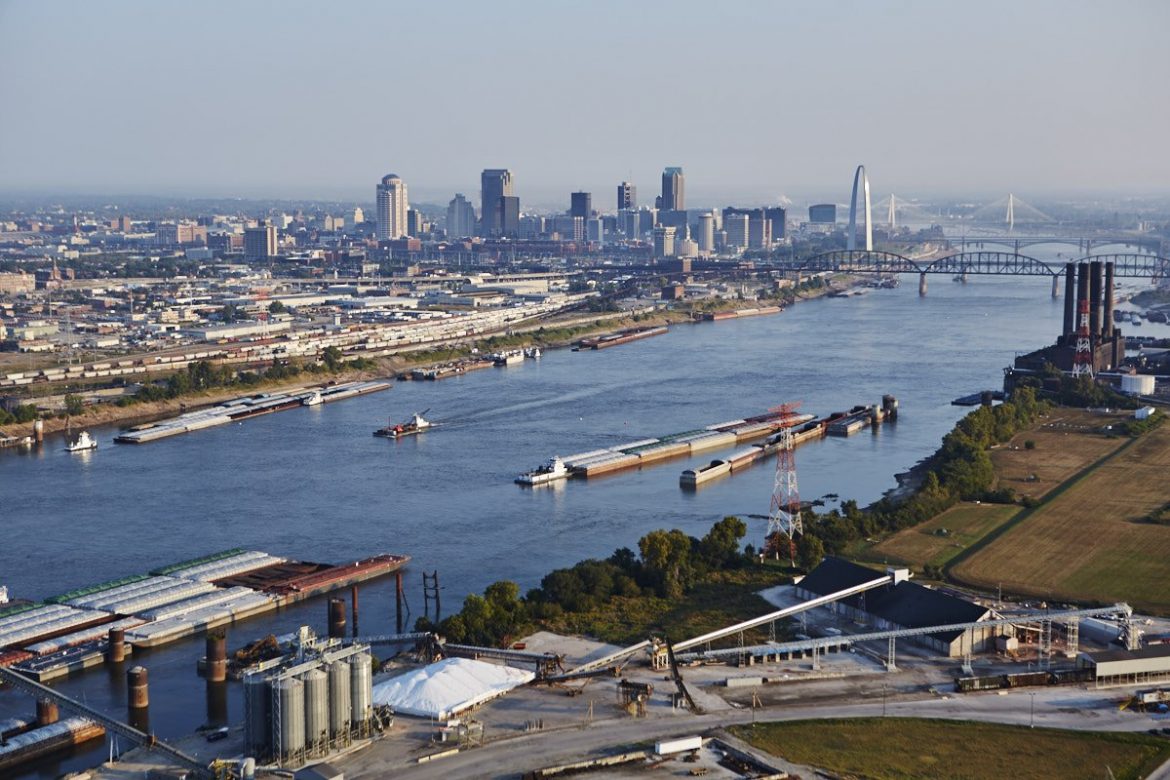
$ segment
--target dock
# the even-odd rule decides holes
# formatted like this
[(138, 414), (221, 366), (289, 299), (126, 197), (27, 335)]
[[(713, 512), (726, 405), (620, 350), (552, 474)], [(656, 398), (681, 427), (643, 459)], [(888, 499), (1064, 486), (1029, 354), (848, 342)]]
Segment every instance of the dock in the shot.
[(984, 390), (980, 392), (974, 393), (957, 398), (952, 401), (950, 405), (959, 406), (968, 406), (989, 405), (994, 401), (1002, 401), (1006, 398), (1003, 391)]
[(232, 549), (136, 575), (71, 591), (46, 601), (0, 610), (0, 663), (40, 682), (72, 674), (101, 663), (107, 651), (110, 630), (121, 630), (129, 650), (161, 646), (297, 602), (392, 573), (407, 565), (410, 556), (385, 554), (337, 565), (291, 561), (259, 551)]
[(136, 427), (115, 437), (114, 442), (129, 444), (142, 444), (186, 433), (224, 425), (254, 417), (298, 407), (329, 403), (392, 388), (392, 384), (384, 381), (364, 381), (307, 387), (280, 393), (265, 393), (239, 397), (207, 408), (185, 413), (168, 420)]

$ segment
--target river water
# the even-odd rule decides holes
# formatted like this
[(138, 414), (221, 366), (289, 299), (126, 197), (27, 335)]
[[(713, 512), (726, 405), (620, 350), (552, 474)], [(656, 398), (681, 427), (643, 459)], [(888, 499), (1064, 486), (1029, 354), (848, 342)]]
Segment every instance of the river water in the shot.
[[(415, 616), (422, 614), (421, 571), (439, 571), (446, 614), (457, 609), (464, 595), (499, 579), (513, 579), (527, 590), (551, 569), (630, 545), (650, 529), (676, 527), (698, 536), (724, 514), (767, 514), (774, 476), (768, 462), (690, 493), (679, 490), (679, 472), (717, 456), (716, 452), (598, 479), (527, 490), (511, 479), (554, 454), (566, 455), (757, 414), (784, 401), (803, 401), (802, 410), (822, 415), (893, 394), (900, 400), (900, 420), (879, 430), (800, 447), (796, 458), (802, 499), (834, 494), (868, 503), (896, 484), (893, 476), (930, 454), (964, 409), (949, 405), (954, 397), (1002, 385), (1002, 370), (1016, 354), (1053, 341), (1060, 327), (1062, 301), (1051, 299), (1049, 280), (1025, 277), (973, 277), (968, 285), (933, 275), (927, 297), (919, 298), (916, 278), (860, 297), (802, 302), (779, 315), (672, 327), (669, 334), (598, 352), (553, 351), (519, 366), (486, 370), (435, 383), (396, 383), (391, 391), (315, 408), (298, 409), (140, 446), (114, 445), (115, 428), (95, 429), (100, 449), (83, 455), (68, 455), (54, 439), (35, 455), (0, 454), (3, 528), (0, 538), (0, 580), (14, 596), (34, 599), (236, 546), (303, 560), (342, 562), (386, 551), (410, 554), (406, 596)], [(208, 704), (194, 666), (203, 642), (193, 639), (133, 657), (151, 670), (151, 727), (162, 737), (182, 735), (223, 712)], [(319, 599), (229, 629), (229, 647), (306, 623), (325, 631), (325, 603)], [(126, 714), (124, 673), (98, 670), (58, 683), (61, 689), (123, 718)], [(360, 623), (362, 634), (393, 631), (392, 579), (362, 587)], [(400, 442), (374, 438), (373, 429), (425, 409), (441, 428)], [(25, 776), (48, 777), (98, 761), (106, 748), (100, 746), (41, 766)], [(0, 693), (0, 717), (31, 714), (32, 701), (9, 691)], [(242, 718), (241, 692), (231, 683), (226, 705), (232, 721)], [(749, 541), (759, 544), (767, 521), (752, 520)], [(1145, 335), (1160, 335), (1165, 326), (1145, 326)]]

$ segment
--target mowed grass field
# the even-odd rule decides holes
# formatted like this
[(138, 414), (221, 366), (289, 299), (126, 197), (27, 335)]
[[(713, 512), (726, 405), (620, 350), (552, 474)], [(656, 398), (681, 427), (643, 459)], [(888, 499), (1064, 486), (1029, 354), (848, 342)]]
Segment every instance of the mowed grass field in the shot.
[[(1023, 510), (1019, 505), (960, 503), (921, 525), (902, 530), (865, 551), (861, 557), (874, 562), (905, 565), (920, 571), (927, 565), (942, 566)], [(941, 529), (947, 529), (945, 536), (939, 533)]]
[(1076, 481), (990, 543), (951, 567), (950, 574), (960, 581), (990, 589), (1001, 583), (1005, 591), (1058, 599), (1104, 602), (1122, 600), (1142, 611), (1170, 615), (1170, 526), (1146, 523), (1141, 520), (1170, 501), (1170, 425), (1163, 425), (1138, 439)]
[(1114, 778), (1118, 780), (1143, 778), (1170, 756), (1170, 740), (1143, 734), (1067, 731), (969, 722), (895, 718), (801, 721), (738, 726), (730, 730), (738, 737), (767, 752), (793, 762), (828, 770), (842, 775), (879, 780), (903, 780), (925, 778), (936, 780), (1048, 780), (1055, 777), (1064, 780)]
[[(1056, 408), (1033, 429), (1019, 433), (1011, 441), (992, 450), (991, 458), (996, 470), (998, 488), (1012, 488), (1020, 496), (1040, 498), (1088, 466), (1122, 446), (1129, 439), (1110, 435), (1104, 428), (1127, 419), (1128, 413), (1101, 414), (1079, 409)], [(1036, 445), (1031, 451), (1024, 446), (1030, 440)]]

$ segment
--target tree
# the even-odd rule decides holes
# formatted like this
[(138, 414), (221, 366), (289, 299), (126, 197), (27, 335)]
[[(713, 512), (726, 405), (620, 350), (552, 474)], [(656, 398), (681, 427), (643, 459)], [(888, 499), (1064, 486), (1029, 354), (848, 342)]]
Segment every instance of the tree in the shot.
[(78, 395), (70, 393), (65, 395), (64, 401), (67, 414), (71, 416), (77, 416), (82, 414), (85, 409), (84, 400)]
[(220, 311), (221, 318), (224, 323), (232, 323), (239, 319), (238, 309), (233, 304), (226, 304)]
[(337, 371), (341, 366), (343, 355), (339, 348), (331, 345), (324, 350), (322, 354), (322, 359), (329, 371)]
[(704, 560), (712, 569), (721, 569), (741, 561), (740, 542), (747, 534), (747, 525), (736, 516), (727, 516), (715, 524), (700, 542), (699, 549)]
[(818, 537), (804, 532), (798, 540), (796, 547), (796, 560), (799, 567), (807, 572), (815, 568), (823, 559), (825, 555), (824, 545)]
[(275, 300), (270, 303), (268, 310), (269, 314), (276, 314), (283, 313), (287, 310), (285, 306), (280, 300)]

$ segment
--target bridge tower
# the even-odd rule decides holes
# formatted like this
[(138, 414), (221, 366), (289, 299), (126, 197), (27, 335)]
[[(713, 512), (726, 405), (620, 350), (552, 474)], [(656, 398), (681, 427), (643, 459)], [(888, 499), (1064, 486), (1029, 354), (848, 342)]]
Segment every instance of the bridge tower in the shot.
[(790, 561), (794, 563), (796, 534), (803, 534), (800, 502), (794, 456), (794, 441), (793, 430), (796, 420), (796, 409), (800, 407), (800, 402), (782, 404), (779, 408), (781, 427), (773, 492), (771, 500), (768, 529), (765, 541), (765, 550), (771, 550), (778, 559), (780, 555), (778, 534), (788, 539)]
[(891, 192), (888, 213), (888, 218), (887, 222), (892, 233), (896, 228), (896, 195)]
[(1014, 229), (1014, 194), (1009, 193), (1007, 206), (1006, 221), (1009, 232)]
[(1072, 376), (1077, 377), (1083, 376), (1094, 377), (1094, 363), (1092, 345), (1092, 339), (1090, 333), (1090, 305), (1087, 299), (1082, 298), (1079, 303), (1079, 327), (1077, 332), (1076, 349), (1074, 354)]

